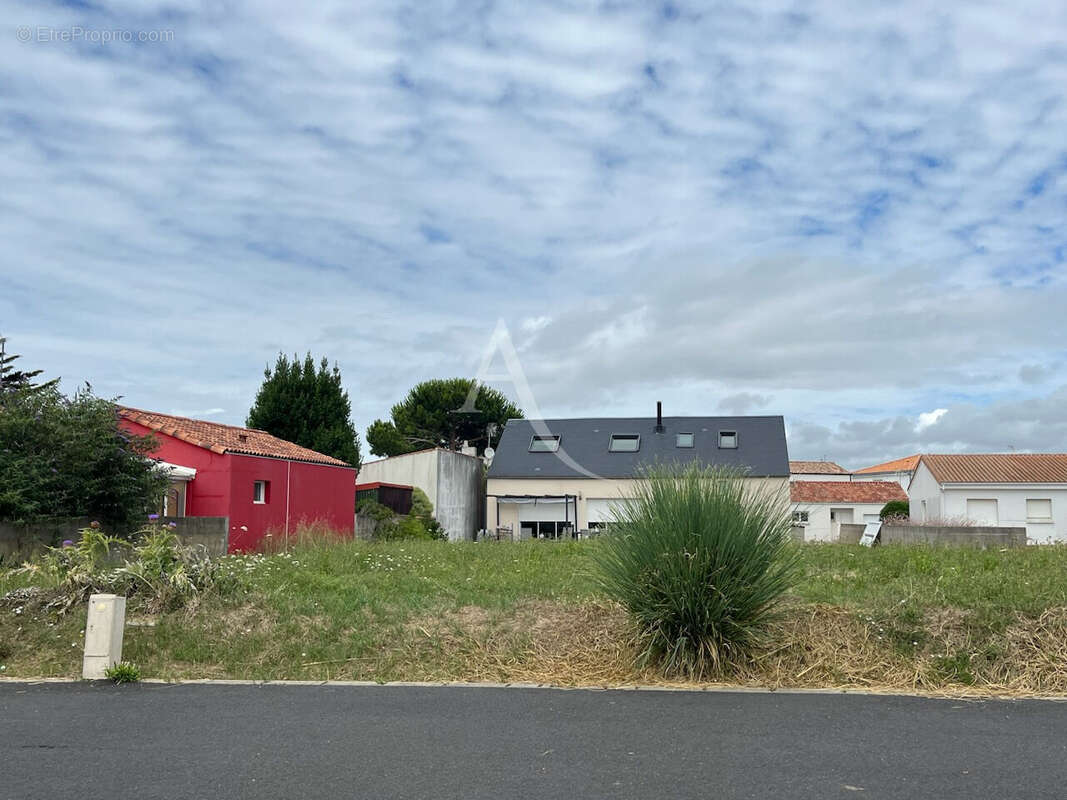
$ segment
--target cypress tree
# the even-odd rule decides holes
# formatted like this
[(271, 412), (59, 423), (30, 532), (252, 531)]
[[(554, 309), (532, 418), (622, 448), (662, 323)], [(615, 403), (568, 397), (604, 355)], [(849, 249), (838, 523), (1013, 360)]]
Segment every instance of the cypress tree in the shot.
[(341, 460), (358, 468), (361, 458), (359, 437), (351, 418), (351, 405), (347, 391), (343, 390), (341, 375), (337, 365), (330, 366), (327, 358), (323, 357), (317, 367), (310, 351), (302, 361), (295, 354), (291, 360), (280, 352), (274, 366), (265, 368), (263, 381), (247, 418), (248, 426)]

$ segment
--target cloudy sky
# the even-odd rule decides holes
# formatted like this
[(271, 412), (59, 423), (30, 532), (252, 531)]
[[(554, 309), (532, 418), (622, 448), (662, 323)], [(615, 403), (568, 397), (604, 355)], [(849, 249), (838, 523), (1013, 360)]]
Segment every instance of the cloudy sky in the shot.
[(361, 431), (421, 378), (474, 374), (498, 319), (506, 323), (540, 412), (548, 416), (645, 414), (661, 399), (670, 414), (783, 413), (793, 458), (832, 458), (852, 468), (920, 451), (1067, 450), (1067, 5), (1049, 2), (878, 3), (851, 12), (838, 2), (355, 2), (335, 3), (5, 2), (0, 27), (0, 329), (26, 364), (144, 408), (242, 423), (266, 364), (280, 351), (327, 355), (341, 365)]

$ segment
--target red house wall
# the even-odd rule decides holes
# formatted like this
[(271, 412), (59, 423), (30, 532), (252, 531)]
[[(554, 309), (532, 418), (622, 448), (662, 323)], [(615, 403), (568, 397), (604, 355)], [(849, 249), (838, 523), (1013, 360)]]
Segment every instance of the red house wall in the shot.
[(120, 423), (123, 428), (139, 435), (153, 434), (160, 446), (151, 454), (156, 458), (178, 465), (197, 469), (196, 478), (187, 485), (186, 514), (190, 516), (230, 516), (231, 493), (230, 456), (215, 453), (124, 419)]
[[(269, 529), (281, 534), (294, 532), (300, 523), (321, 521), (339, 533), (351, 536), (354, 530), (354, 497), (355, 469), (233, 454), (231, 458), (230, 550), (253, 550)], [(266, 503), (254, 503), (254, 483), (259, 480), (268, 481)]]
[[(354, 489), (356, 473), (354, 469), (264, 457), (216, 453), (123, 419), (123, 427), (137, 434), (152, 433), (160, 443), (152, 455), (167, 462), (197, 469), (197, 475), (188, 485), (186, 511), (187, 516), (229, 516), (229, 552), (254, 550), (270, 529), (281, 534), (294, 531), (299, 523), (321, 521), (341, 534), (351, 536), (354, 531), (355, 500)], [(254, 483), (259, 480), (268, 481), (266, 503), (254, 503)]]

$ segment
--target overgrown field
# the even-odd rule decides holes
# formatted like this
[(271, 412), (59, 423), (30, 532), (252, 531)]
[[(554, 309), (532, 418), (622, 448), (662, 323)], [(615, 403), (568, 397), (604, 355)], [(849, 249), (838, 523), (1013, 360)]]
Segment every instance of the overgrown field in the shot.
[[(598, 543), (451, 544), (421, 540), (371, 543), (309, 544), (285, 554), (226, 557), (223, 571), (233, 576), (178, 610), (148, 615), (133, 602), (128, 611), (124, 658), (139, 665), (143, 677), (194, 678), (535, 681), (569, 685), (597, 685), (668, 681), (653, 671), (633, 668), (628, 622), (622, 611), (598, 595), (589, 556)], [(787, 601), (770, 643), (729, 679), (736, 683), (777, 686), (869, 687), (983, 693), (1067, 693), (1067, 547), (1046, 547), (1001, 551), (814, 545), (803, 547), (804, 577)], [(85, 618), (83, 604), (66, 614), (46, 607), (42, 596), (20, 591), (0, 603), (0, 676), (79, 676)], [(49, 587), (47, 576), (0, 571), (0, 595), (31, 585)]]

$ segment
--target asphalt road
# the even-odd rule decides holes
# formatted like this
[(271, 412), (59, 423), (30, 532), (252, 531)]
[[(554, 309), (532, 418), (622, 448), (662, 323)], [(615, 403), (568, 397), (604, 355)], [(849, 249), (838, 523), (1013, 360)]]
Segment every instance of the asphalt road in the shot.
[(965, 701), (821, 694), (706, 693), (421, 687), (28, 684), (0, 683), (0, 799), (92, 798), (377, 798), (725, 798), (1062, 798), (1067, 795), (1067, 703), (1044, 701)]

